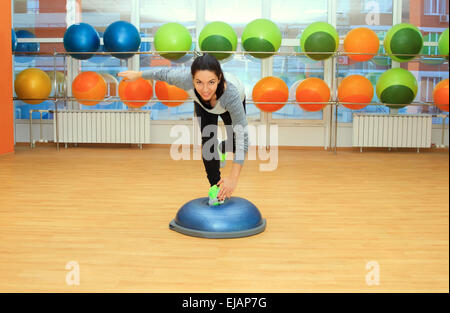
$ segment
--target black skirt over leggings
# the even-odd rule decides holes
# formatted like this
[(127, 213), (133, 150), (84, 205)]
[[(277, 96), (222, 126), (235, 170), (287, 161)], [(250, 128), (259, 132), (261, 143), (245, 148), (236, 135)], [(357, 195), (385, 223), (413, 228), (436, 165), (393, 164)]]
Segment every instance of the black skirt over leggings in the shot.
[[(211, 186), (217, 184), (220, 180), (220, 158), (217, 150), (218, 138), (217, 140), (218, 118), (219, 114), (210, 113), (205, 110), (201, 105), (196, 102), (194, 102), (195, 113), (198, 120), (202, 135), (202, 157), (206, 173)], [(221, 142), (221, 151), (231, 152), (235, 153), (236, 149), (236, 136), (232, 128), (232, 121), (229, 112), (225, 112), (219, 115), (226, 126), (227, 139)], [(246, 112), (245, 98), (243, 102), (244, 111)], [(206, 126), (211, 125), (207, 128), (208, 133), (203, 132)], [(208, 145), (204, 146), (206, 142)], [(231, 142), (231, 137), (232, 139), (232, 145)]]

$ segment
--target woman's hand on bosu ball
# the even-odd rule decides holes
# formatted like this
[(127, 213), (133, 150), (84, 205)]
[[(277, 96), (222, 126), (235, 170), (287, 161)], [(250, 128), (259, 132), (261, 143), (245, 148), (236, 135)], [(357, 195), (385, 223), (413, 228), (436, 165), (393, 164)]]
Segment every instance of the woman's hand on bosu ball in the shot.
[(238, 179), (235, 177), (229, 176), (231, 177), (226, 177), (221, 179), (217, 184), (220, 188), (220, 190), (217, 196), (218, 199), (222, 201), (226, 199), (227, 198), (231, 198), (231, 196), (235, 189), (237, 185)]
[(128, 80), (133, 81), (138, 79), (142, 77), (142, 72), (136, 71), (124, 71), (117, 74), (118, 77), (122, 77), (125, 79), (123, 80)]

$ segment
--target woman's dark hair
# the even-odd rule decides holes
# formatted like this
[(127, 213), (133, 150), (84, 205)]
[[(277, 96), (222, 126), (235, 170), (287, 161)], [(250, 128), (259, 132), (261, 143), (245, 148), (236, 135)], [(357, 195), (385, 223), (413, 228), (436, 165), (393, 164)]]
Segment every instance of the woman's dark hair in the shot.
[(217, 87), (216, 94), (218, 100), (224, 92), (225, 84), (225, 80), (223, 72), (220, 64), (218, 60), (213, 56), (209, 54), (204, 54), (194, 59), (191, 68), (191, 73), (193, 78), (197, 71), (206, 70), (214, 72), (217, 77), (219, 78), (219, 82)]

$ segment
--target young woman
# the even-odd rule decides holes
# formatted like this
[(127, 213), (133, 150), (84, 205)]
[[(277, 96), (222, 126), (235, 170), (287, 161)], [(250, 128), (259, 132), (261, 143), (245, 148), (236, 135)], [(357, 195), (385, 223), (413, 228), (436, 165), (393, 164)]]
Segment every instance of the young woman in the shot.
[[(217, 205), (223, 203), (226, 198), (230, 198), (237, 185), (241, 169), (248, 150), (248, 136), (245, 101), (245, 92), (243, 84), (234, 76), (228, 73), (224, 74), (219, 63), (216, 58), (208, 54), (204, 54), (194, 60), (190, 70), (172, 68), (158, 69), (141, 72), (129, 71), (122, 72), (117, 75), (131, 81), (140, 78), (159, 80), (174, 85), (187, 91), (194, 101), (194, 108), (202, 134), (202, 157), (208, 179), (211, 186), (209, 193), (209, 205)], [(229, 177), (221, 178), (220, 173), (220, 167), (224, 165), (226, 152), (234, 152), (233, 166)], [(219, 114), (226, 126), (227, 139), (218, 146), (217, 133), (217, 126)]]

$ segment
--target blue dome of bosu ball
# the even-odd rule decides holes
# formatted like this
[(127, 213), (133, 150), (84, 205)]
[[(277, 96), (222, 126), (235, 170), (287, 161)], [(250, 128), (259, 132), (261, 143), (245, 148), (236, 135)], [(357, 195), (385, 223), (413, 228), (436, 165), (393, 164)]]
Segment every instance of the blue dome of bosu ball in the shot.
[(261, 214), (255, 205), (248, 200), (238, 197), (232, 197), (220, 205), (208, 205), (209, 197), (203, 197), (192, 200), (183, 205), (179, 210), (175, 218), (169, 224), (170, 229), (186, 235), (205, 238), (236, 238), (250, 236), (263, 232), (266, 226), (266, 220), (262, 218)]

